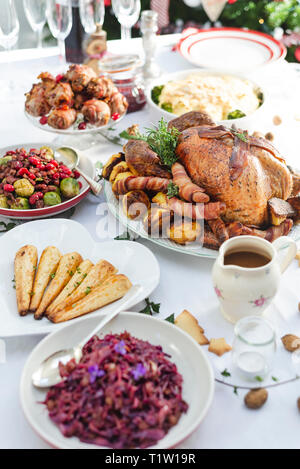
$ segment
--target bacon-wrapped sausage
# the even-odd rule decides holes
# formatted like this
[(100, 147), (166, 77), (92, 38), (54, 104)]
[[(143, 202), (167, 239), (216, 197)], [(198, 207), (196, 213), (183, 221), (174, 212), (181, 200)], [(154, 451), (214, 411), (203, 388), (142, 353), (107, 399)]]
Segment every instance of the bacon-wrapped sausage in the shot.
[(111, 110), (111, 114), (118, 114), (121, 116), (126, 113), (126, 112), (128, 108), (128, 103), (126, 97), (119, 92), (117, 92), (112, 95), (112, 96), (108, 101)]
[(208, 195), (204, 193), (204, 189), (193, 183), (187, 174), (185, 169), (183, 165), (177, 162), (171, 167), (173, 178), (173, 182), (177, 185), (179, 189), (179, 193), (180, 197), (189, 202), (202, 203), (207, 203), (210, 199)]
[(81, 92), (88, 84), (92, 78), (96, 78), (97, 75), (93, 69), (85, 65), (73, 64), (69, 68), (65, 76), (66, 76), (67, 80), (71, 82), (72, 88), (74, 92)]
[(82, 108), (82, 113), (87, 121), (92, 124), (98, 127), (106, 125), (110, 121), (111, 114), (109, 106), (103, 101), (101, 101), (96, 99), (92, 99), (85, 102)]
[(35, 117), (42, 116), (46, 114), (50, 111), (51, 107), (47, 101), (45, 94), (45, 90), (43, 84), (39, 83), (40, 84), (34, 84), (30, 92), (26, 94), (26, 98), (25, 105), (26, 112)]
[(202, 204), (192, 205), (194, 204), (184, 202), (176, 197), (171, 197), (173, 198), (167, 199), (168, 207), (178, 215), (190, 218), (194, 220), (201, 219), (210, 220), (218, 218), (224, 211), (226, 207), (225, 203), (221, 202), (210, 202), (206, 204)]
[(59, 82), (56, 86), (46, 93), (47, 98), (48, 102), (51, 107), (58, 107), (62, 105), (67, 105), (69, 106), (72, 102), (74, 95), (74, 94), (71, 87), (69, 83)]
[(221, 218), (217, 218), (212, 220), (208, 220), (208, 224), (212, 231), (220, 242), (221, 244), (227, 240), (228, 238), (229, 240), (229, 235), (226, 227), (225, 224)]
[(50, 114), (48, 118), (48, 125), (54, 128), (59, 129), (67, 129), (75, 122), (77, 115), (76, 110), (72, 108), (67, 108), (69, 109), (54, 109)]
[(50, 91), (52, 89), (56, 86), (56, 81), (52, 74), (51, 74), (48, 72), (43, 72), (37, 77), (42, 80), (42, 84), (46, 92)]
[(92, 78), (88, 84), (87, 89), (87, 94), (97, 99), (105, 99), (105, 98), (109, 99), (111, 98), (113, 94), (118, 93), (118, 90), (111, 79), (106, 77), (98, 77), (96, 78)]
[(132, 190), (143, 190), (167, 192), (167, 189), (169, 184), (169, 180), (167, 179), (156, 177), (141, 177), (129, 176), (122, 179), (117, 179), (114, 183), (112, 188), (114, 193), (119, 195), (124, 194)]

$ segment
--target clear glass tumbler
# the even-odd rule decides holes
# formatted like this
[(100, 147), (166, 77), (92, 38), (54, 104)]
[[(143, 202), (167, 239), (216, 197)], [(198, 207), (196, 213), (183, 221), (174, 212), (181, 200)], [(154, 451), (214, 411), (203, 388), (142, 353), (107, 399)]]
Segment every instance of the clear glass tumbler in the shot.
[(232, 357), (234, 364), (239, 372), (245, 377), (251, 380), (256, 380), (265, 376), (271, 371), (276, 350), (276, 334), (273, 327), (268, 321), (261, 317), (252, 316), (241, 319), (234, 327), (235, 337), (233, 345)]

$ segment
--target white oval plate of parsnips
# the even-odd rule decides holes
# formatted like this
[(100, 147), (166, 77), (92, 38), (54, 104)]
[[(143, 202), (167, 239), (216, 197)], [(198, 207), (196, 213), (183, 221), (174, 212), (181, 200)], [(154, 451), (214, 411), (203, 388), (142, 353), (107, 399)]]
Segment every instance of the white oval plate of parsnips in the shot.
[[(126, 277), (130, 281), (125, 286), (124, 294), (130, 285), (140, 284), (142, 288), (139, 296), (135, 298), (131, 307), (148, 297), (159, 283), (160, 272), (158, 262), (150, 250), (139, 243), (128, 241), (95, 242), (85, 228), (77, 222), (64, 219), (54, 219), (45, 221), (35, 221), (20, 225), (2, 236), (0, 240), (0, 246), (2, 254), (0, 260), (0, 306), (1, 312), (0, 337), (8, 337), (30, 335), (46, 334), (65, 326), (69, 320), (76, 321), (82, 317), (81, 313), (87, 309), (87, 302), (91, 302), (93, 298), (98, 301), (95, 289), (100, 290), (100, 285), (96, 284), (93, 275), (98, 273), (97, 267), (103, 260), (115, 268), (114, 275), (114, 281), (110, 283), (110, 278), (103, 278), (103, 284), (107, 281), (108, 289), (114, 296), (114, 286), (125, 282), (118, 282)], [(32, 312), (20, 316), (18, 309), (17, 297), (24, 281), (23, 294), (25, 298), (18, 298), (18, 302), (26, 301), (26, 295), (33, 296), (42, 253), (49, 246), (55, 247), (59, 250), (61, 257), (54, 274), (50, 275), (49, 281), (41, 299), (48, 295), (49, 306), (43, 313), (41, 319), (37, 320)], [(16, 253), (25, 246), (32, 246), (36, 248), (38, 262), (28, 269), (33, 273), (33, 286), (28, 288), (28, 275), (15, 277), (15, 261)], [(100, 316), (110, 313), (118, 304), (118, 299), (112, 302), (88, 313), (94, 316)], [(51, 305), (60, 294), (66, 305), (62, 308), (56, 308), (51, 318), (47, 311), (51, 309)], [(66, 275), (62, 285), (56, 286), (56, 291), (52, 292), (54, 285), (63, 277), (64, 271), (69, 272), (70, 277), (67, 282)], [(68, 255), (75, 264), (71, 266), (63, 262)], [(74, 294), (79, 287), (82, 291), (82, 295)], [(90, 278), (92, 285), (87, 285)], [(85, 266), (85, 270), (81, 269), (81, 265)], [(108, 292), (102, 292), (102, 297)], [(61, 264), (60, 274), (58, 269)]]

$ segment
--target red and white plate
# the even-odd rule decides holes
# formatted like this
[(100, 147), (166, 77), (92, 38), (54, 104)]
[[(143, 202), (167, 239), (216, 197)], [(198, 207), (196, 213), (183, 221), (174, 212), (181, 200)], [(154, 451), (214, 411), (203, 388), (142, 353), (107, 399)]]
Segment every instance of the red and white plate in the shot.
[(261, 32), (236, 28), (215, 28), (199, 30), (194, 28), (190, 28), (183, 33), (183, 37), (178, 45), (178, 49), (182, 56), (191, 63), (197, 66), (208, 68), (218, 68), (224, 70), (236, 71), (247, 70), (249, 71), (282, 59), (286, 56), (286, 48), (277, 40), (271, 36)]
[[(76, 197), (65, 201), (60, 204), (54, 206), (46, 207), (39, 209), (21, 210), (17, 210), (2, 208), (0, 208), (0, 216), (12, 219), (21, 219), (28, 220), (44, 218), (54, 216), (64, 212), (77, 205), (81, 200), (87, 196), (90, 190), (89, 186), (83, 178), (78, 179), (82, 185), (80, 192)], [(27, 152), (31, 148), (39, 148), (45, 145), (47, 145), (53, 149), (55, 149), (55, 145), (43, 142), (35, 143), (20, 144), (16, 144), (0, 149), (0, 157), (4, 156), (7, 151), (15, 150), (17, 148), (24, 148)], [(92, 178), (95, 178), (95, 167), (91, 160), (83, 155), (80, 160), (79, 166), (86, 174)]]

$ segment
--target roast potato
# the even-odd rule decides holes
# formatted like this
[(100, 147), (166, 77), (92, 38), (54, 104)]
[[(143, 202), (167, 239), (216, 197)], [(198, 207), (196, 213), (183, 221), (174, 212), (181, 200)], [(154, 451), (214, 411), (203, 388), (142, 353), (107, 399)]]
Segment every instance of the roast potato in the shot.
[(150, 201), (148, 197), (144, 191), (140, 190), (134, 190), (129, 192), (124, 196), (122, 200), (123, 210), (126, 216), (131, 219), (137, 219), (142, 217), (147, 211), (150, 207)]
[(63, 322), (89, 313), (98, 309), (123, 297), (128, 291), (132, 285), (129, 279), (125, 275), (119, 274), (121, 275), (115, 275), (106, 280), (103, 284), (93, 289), (80, 300), (76, 303), (73, 303), (65, 308), (51, 315), (50, 320), (56, 323)]
[(188, 243), (194, 242), (200, 236), (201, 232), (201, 227), (199, 223), (190, 221), (179, 221), (174, 223), (171, 227), (167, 229), (167, 234), (168, 238), (179, 244), (184, 245)]
[(51, 280), (51, 276), (56, 272), (59, 262), (61, 258), (61, 254), (59, 250), (54, 246), (48, 246), (42, 253), (39, 263), (34, 283), (30, 305), (30, 312), (35, 313), (40, 304), (46, 288)]
[(127, 172), (122, 172), (117, 175), (112, 185), (112, 190), (114, 194), (117, 198), (119, 198), (118, 187), (117, 183), (121, 180), (131, 176), (133, 176), (133, 174), (129, 171), (125, 171)]
[(56, 298), (67, 284), (71, 278), (74, 274), (78, 265), (82, 262), (82, 257), (76, 252), (72, 252), (61, 257), (57, 270), (47, 290), (44, 295), (38, 308), (35, 313), (35, 319), (41, 319), (50, 303)]
[(270, 217), (270, 221), (272, 225), (278, 226), (287, 218), (288, 218), (292, 217), (296, 215), (296, 212), (290, 203), (284, 200), (277, 198), (273, 197), (275, 198), (271, 198), (268, 202), (268, 205)]
[(111, 173), (114, 167), (119, 163), (125, 159), (125, 155), (123, 153), (119, 153), (111, 156), (111, 157), (108, 161), (103, 168), (102, 173), (103, 178), (107, 180), (109, 180)]
[(113, 183), (118, 174), (121, 173), (130, 171), (130, 170), (126, 162), (124, 161), (123, 161), (114, 166), (114, 167), (110, 175), (109, 180), (110, 183)]
[(143, 221), (144, 229), (149, 235), (153, 237), (157, 237), (164, 236), (173, 221), (173, 214), (170, 210), (162, 208), (158, 206), (152, 206), (148, 211)]
[(18, 311), (21, 316), (25, 316), (28, 312), (30, 304), (32, 293), (34, 278), (36, 270), (38, 259), (38, 253), (36, 247), (29, 245), (25, 245), (17, 251), (15, 258), (14, 265), (15, 281), (17, 304)]
[(52, 314), (50, 313), (55, 310), (58, 305), (71, 296), (74, 291), (81, 285), (82, 281), (86, 278), (88, 273), (91, 269), (93, 267), (93, 263), (89, 260), (84, 260), (76, 269), (74, 274), (65, 287), (61, 292), (55, 299), (48, 307), (46, 311), (46, 315)]

